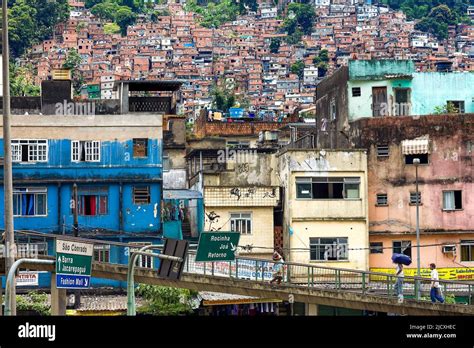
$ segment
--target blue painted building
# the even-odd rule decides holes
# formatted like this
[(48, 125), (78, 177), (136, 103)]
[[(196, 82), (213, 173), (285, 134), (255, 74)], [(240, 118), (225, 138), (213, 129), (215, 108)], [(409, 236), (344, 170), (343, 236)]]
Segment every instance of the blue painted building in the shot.
[[(15, 230), (30, 230), (47, 234), (72, 234), (74, 221), (74, 207), (77, 206), (79, 236), (86, 238), (95, 238), (127, 243), (161, 243), (162, 231), (161, 211), (162, 189), (162, 118), (158, 115), (148, 114), (130, 115), (96, 115), (92, 117), (72, 116), (12, 116), (13, 199), (14, 223)], [(126, 263), (128, 259), (128, 248), (110, 246), (106, 251), (103, 246), (97, 245), (96, 259), (116, 263)], [(0, 186), (0, 215), (4, 212), (3, 186)], [(53, 254), (53, 240), (47, 238), (49, 254)], [(0, 139), (0, 156), (4, 157), (3, 148), (3, 139)], [(96, 280), (92, 283), (110, 284), (114, 282)], [(0, 217), (0, 229), (4, 229), (4, 218)], [(20, 237), (18, 244), (24, 244)], [(3, 170), (0, 177), (3, 181)], [(77, 192), (75, 197), (74, 186)]]

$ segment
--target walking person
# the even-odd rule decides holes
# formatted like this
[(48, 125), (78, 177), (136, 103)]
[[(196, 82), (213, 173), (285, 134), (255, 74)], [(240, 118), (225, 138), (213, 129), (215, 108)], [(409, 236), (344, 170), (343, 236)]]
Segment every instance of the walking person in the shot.
[(396, 277), (397, 277), (395, 286), (395, 290), (398, 298), (398, 303), (403, 303), (403, 298), (404, 300), (403, 293), (403, 285), (404, 275), (403, 266), (401, 263), (397, 263), (396, 270)]
[(431, 286), (430, 295), (432, 303), (434, 303), (437, 301), (441, 302), (439, 303), (444, 303), (444, 299), (442, 295), (440, 286), (439, 281), (439, 275), (437, 270), (436, 269), (436, 265), (433, 263), (430, 264), (431, 274)]
[(275, 251), (272, 258), (275, 263), (274, 262), (273, 271), (273, 278), (270, 282), (270, 286), (271, 284), (273, 287), (274, 282), (277, 282), (278, 286), (280, 284), (283, 278), (283, 266), (284, 262), (281, 256), (278, 252)]

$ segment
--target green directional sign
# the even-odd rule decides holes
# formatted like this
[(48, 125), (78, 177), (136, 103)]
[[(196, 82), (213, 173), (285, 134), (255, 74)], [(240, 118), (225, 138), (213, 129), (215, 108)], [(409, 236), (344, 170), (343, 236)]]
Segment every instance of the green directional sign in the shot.
[(89, 256), (70, 254), (57, 253), (56, 273), (64, 274), (83, 275), (91, 275), (91, 257)]
[(217, 261), (230, 261), (235, 260), (235, 255), (240, 237), (240, 232), (219, 232), (205, 232), (201, 233), (199, 241), (198, 248), (195, 260), (200, 262)]
[(75, 289), (86, 288), (90, 287), (91, 268), (93, 252), (93, 244), (72, 241), (58, 240), (56, 242), (56, 284), (57, 288)]

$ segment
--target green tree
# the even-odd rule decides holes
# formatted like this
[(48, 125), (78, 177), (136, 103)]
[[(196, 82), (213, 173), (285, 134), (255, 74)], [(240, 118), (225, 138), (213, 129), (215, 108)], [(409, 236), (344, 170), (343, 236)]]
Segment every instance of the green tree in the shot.
[(71, 75), (73, 83), (74, 90), (76, 94), (79, 94), (82, 87), (84, 83), (84, 79), (81, 73), (78, 69), (82, 61), (82, 59), (78, 52), (76, 48), (71, 48), (73, 49), (69, 49), (66, 59), (62, 68), (71, 70)]
[(104, 33), (109, 34), (116, 34), (121, 32), (120, 27), (115, 23), (106, 23), (104, 26)]
[(293, 12), (295, 14), (295, 18), (298, 26), (302, 32), (306, 35), (310, 35), (312, 31), (314, 22), (316, 18), (315, 10), (313, 6), (309, 4), (295, 3), (291, 3), (288, 7), (288, 11), (289, 13)]
[(193, 299), (197, 296), (197, 292), (191, 290), (160, 286), (140, 284), (137, 288), (136, 291), (137, 296), (141, 296), (145, 300), (145, 304), (137, 309), (139, 313), (147, 314), (168, 316), (188, 314), (193, 313)]
[(104, 2), (95, 5), (92, 7), (91, 12), (94, 15), (102, 19), (113, 21), (115, 20), (116, 14), (120, 7), (119, 5), (113, 2)]
[(47, 294), (43, 293), (40, 293), (36, 291), (32, 291), (27, 294), (22, 296), (18, 295), (16, 296), (17, 308), (19, 310), (30, 310), (35, 312), (42, 316), (46, 316), (51, 314), (50, 307)]
[(10, 92), (12, 96), (40, 96), (40, 87), (35, 85), (34, 84), (31, 78), (33, 75), (32, 66), (20, 67), (10, 63)]
[(272, 38), (270, 44), (270, 52), (273, 53), (278, 53), (281, 43), (281, 39), (279, 38)]
[(299, 60), (293, 64), (290, 69), (292, 73), (298, 75), (298, 76), (300, 80), (303, 79), (304, 73), (305, 64), (304, 63), (302, 60)]
[(121, 30), (121, 33), (124, 37), (127, 33), (127, 30), (128, 26), (133, 25), (135, 22), (137, 17), (135, 13), (133, 13), (131, 9), (125, 6), (121, 6), (116, 13), (115, 17), (115, 21), (119, 26)]

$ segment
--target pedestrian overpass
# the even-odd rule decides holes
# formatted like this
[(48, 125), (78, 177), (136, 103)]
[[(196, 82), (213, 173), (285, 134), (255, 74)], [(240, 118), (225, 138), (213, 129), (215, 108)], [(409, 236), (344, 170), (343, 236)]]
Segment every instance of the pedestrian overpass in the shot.
[[(288, 301), (291, 295), (294, 301), (314, 305), (322, 305), (354, 309), (409, 315), (474, 315), (474, 282), (440, 280), (444, 295), (452, 295), (463, 299), (464, 304), (432, 304), (429, 298), (430, 280), (425, 278), (405, 277), (404, 287), (405, 301), (400, 304), (393, 292), (395, 275), (356, 270), (325, 267), (290, 262), (285, 264), (285, 275), (281, 284), (271, 287), (269, 281), (272, 276), (273, 261), (241, 256), (234, 261), (208, 262), (195, 262), (195, 251), (190, 250), (185, 260), (183, 274), (179, 280), (171, 280), (158, 277), (156, 269), (135, 267), (135, 282), (190, 289), (198, 291), (209, 291), (283, 300)], [(92, 269), (92, 277), (126, 281), (128, 265), (93, 262)], [(55, 272), (55, 265), (42, 265), (25, 263), (21, 268)], [(415, 280), (419, 280), (421, 296), (419, 300), (415, 300)], [(53, 256), (46, 257), (54, 261)]]

